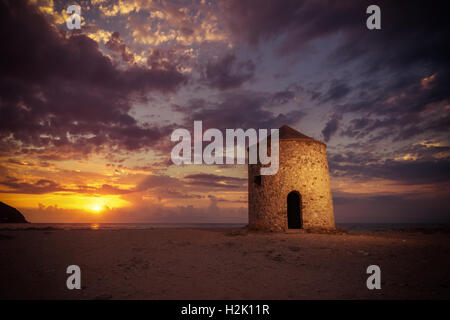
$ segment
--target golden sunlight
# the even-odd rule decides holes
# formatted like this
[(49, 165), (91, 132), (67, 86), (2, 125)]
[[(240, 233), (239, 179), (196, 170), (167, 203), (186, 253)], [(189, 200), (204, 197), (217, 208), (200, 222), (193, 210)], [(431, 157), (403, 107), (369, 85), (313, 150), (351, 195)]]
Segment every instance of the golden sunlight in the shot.
[(99, 205), (94, 205), (92, 208), (93, 211), (97, 213), (99, 213), (102, 209), (103, 208)]

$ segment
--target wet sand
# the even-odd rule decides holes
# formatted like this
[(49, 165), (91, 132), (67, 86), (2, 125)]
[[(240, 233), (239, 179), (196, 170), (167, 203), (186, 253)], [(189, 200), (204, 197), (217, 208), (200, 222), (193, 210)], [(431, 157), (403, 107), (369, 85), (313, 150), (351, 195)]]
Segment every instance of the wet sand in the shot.
[[(248, 232), (244, 229), (157, 229), (135, 230), (7, 230), (0, 227), (0, 298), (5, 299), (437, 299), (450, 298), (450, 233), (439, 231), (377, 231), (340, 234), (290, 233), (272, 234)], [(67, 290), (66, 285), (66, 267), (74, 264), (81, 267), (82, 290)], [(381, 290), (368, 290), (366, 286), (366, 268), (373, 263), (381, 268)]]

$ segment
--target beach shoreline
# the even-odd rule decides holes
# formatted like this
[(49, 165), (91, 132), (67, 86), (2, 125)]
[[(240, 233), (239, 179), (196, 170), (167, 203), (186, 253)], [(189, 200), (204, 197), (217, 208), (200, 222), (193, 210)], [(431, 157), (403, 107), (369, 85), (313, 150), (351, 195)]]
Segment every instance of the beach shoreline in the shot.
[[(0, 226), (0, 299), (7, 299), (266, 299), (450, 299), (450, 293), (450, 234), (447, 229), (431, 229), (360, 231), (341, 232), (334, 234), (306, 233), (273, 233), (251, 232), (244, 228), (163, 228), (141, 229), (80, 229), (36, 228), (31, 225), (28, 229), (14, 229)], [(66, 270), (69, 265), (78, 265), (81, 270), (82, 290), (68, 290), (66, 286)], [(381, 290), (368, 290), (366, 286), (368, 265), (379, 265), (381, 269)]]

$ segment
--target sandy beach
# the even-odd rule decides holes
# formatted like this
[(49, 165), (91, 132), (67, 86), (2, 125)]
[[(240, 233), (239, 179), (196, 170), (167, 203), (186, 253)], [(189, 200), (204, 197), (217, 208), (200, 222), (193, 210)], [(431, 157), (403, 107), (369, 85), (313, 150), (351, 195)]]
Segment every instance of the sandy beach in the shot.
[[(370, 231), (335, 234), (293, 233), (269, 234), (250, 232), (244, 229), (162, 229), (128, 230), (68, 230), (46, 229), (11, 230), (0, 227), (0, 298), (5, 299), (435, 299), (450, 298), (450, 233), (443, 231), (422, 230), (408, 231)], [(66, 267), (73, 264), (80, 266), (82, 275), (82, 290), (68, 290), (66, 286)], [(381, 267), (382, 290), (368, 290), (366, 286), (366, 268), (373, 263)]]

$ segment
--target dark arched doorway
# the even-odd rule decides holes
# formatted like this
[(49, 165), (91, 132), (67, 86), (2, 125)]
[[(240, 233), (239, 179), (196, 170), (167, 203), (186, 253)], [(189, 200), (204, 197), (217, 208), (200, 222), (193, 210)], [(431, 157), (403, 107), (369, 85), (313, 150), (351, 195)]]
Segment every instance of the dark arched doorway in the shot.
[(288, 228), (291, 229), (300, 229), (302, 228), (301, 205), (301, 197), (300, 193), (296, 191), (293, 191), (288, 194), (287, 199), (287, 208), (288, 224)]

